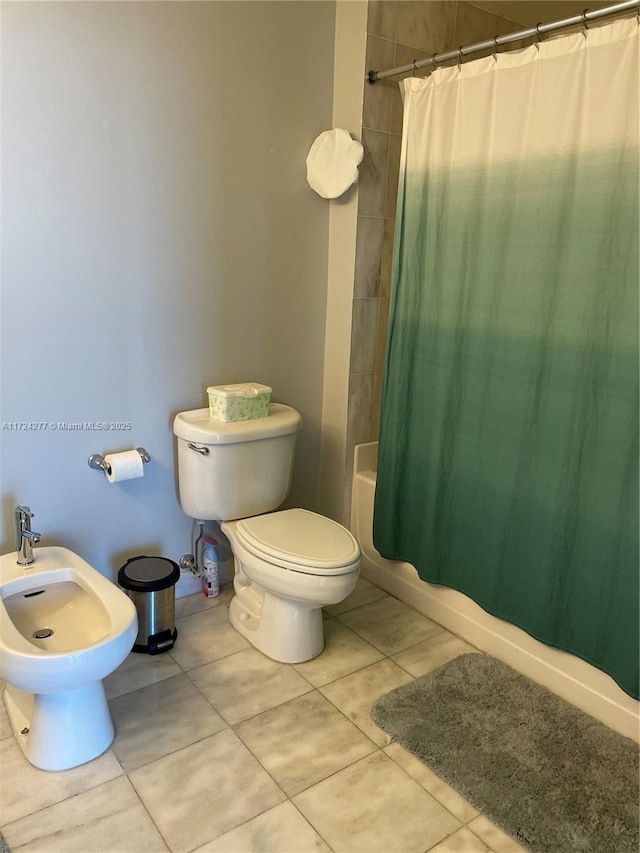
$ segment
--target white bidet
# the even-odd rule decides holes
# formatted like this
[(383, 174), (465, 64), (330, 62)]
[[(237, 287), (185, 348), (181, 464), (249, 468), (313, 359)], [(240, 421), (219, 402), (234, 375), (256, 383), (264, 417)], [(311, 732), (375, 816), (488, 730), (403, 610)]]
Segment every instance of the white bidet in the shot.
[(108, 748), (114, 738), (114, 730), (107, 704), (102, 680), (120, 665), (130, 652), (137, 634), (137, 619), (135, 605), (119, 588), (73, 552), (65, 548), (55, 546), (34, 549), (35, 562), (29, 566), (17, 565), (15, 552), (0, 557), (0, 675), (7, 683), (5, 702), (15, 736), (27, 759), (37, 768), (53, 771), (65, 770), (90, 761)]

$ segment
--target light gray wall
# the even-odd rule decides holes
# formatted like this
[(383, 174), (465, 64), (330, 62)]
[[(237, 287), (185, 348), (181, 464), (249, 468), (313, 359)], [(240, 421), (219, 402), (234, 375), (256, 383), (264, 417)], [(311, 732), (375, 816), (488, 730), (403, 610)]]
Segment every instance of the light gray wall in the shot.
[[(70, 546), (110, 577), (127, 556), (153, 552), (176, 558), (188, 549), (190, 524), (178, 505), (171, 424), (176, 411), (204, 406), (206, 385), (253, 380), (272, 385), (275, 399), (295, 405), (304, 418), (291, 501), (313, 509), (317, 483), (326, 298), (328, 205), (306, 185), (304, 159), (314, 136), (331, 126), (335, 5), (331, 2), (265, 2), (4, 3), (2, 26), (2, 388), (1, 407), (2, 553), (13, 548), (12, 508), (19, 502), (30, 504), (44, 543)], [(89, 454), (124, 450), (142, 444), (152, 456), (143, 479), (113, 485), (86, 464)], [(130, 421), (131, 431), (12, 430), (6, 423)]]

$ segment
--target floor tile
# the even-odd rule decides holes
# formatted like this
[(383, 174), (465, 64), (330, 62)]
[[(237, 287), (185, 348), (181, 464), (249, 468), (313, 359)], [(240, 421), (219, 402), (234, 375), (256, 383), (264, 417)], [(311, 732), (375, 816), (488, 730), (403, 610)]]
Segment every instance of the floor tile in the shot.
[(322, 694), (328, 699), (376, 744), (381, 747), (391, 742), (391, 737), (376, 725), (371, 718), (371, 709), (373, 702), (388, 691), (412, 681), (412, 677), (390, 660), (382, 660), (319, 689)]
[(173, 853), (185, 853), (214, 839), (283, 801), (285, 795), (231, 730), (228, 729), (137, 769), (128, 774), (130, 779), (151, 816)]
[(228, 609), (224, 605), (190, 615), (176, 620), (176, 627), (178, 631), (178, 639), (170, 654), (183, 670), (189, 670), (250, 647), (250, 643), (241, 636), (231, 625), (228, 620)]
[(282, 704), (313, 689), (311, 685), (289, 665), (276, 662), (256, 650), (250, 648), (190, 671), (189, 677), (201, 692), (213, 705), (230, 725), (249, 719), (264, 711)]
[(337, 615), (352, 610), (376, 600), (388, 597), (386, 592), (363, 578), (359, 577), (354, 591), (344, 600), (338, 604), (329, 606), (325, 608), (326, 612), (330, 615)]
[(142, 653), (131, 652), (122, 665), (103, 681), (107, 700), (116, 697), (181, 673), (181, 669), (168, 652), (157, 655), (150, 655)]
[(340, 621), (368, 642), (387, 655), (391, 655), (437, 634), (443, 631), (443, 628), (416, 611), (394, 598), (389, 596), (339, 616)]
[(388, 853), (395, 850), (404, 853), (422, 853), (460, 827), (459, 822), (382, 752), (376, 753), (331, 776), (293, 798), (296, 806), (336, 853), (354, 853), (358, 851), (369, 853)]
[(291, 802), (285, 802), (268, 811), (215, 840), (199, 848), (193, 853), (331, 853), (330, 849)]
[(0, 766), (1, 770), (0, 791), (0, 824), (6, 824), (112, 779), (123, 774), (123, 770), (114, 755), (110, 750), (91, 762), (69, 770), (54, 773), (37, 769), (28, 762), (14, 738), (12, 737), (0, 741)]
[(224, 605), (228, 604), (233, 595), (233, 588), (232, 584), (228, 584), (221, 587), (219, 595), (214, 598), (207, 598), (201, 592), (175, 599), (175, 616), (176, 620), (197, 612), (208, 611)]
[(527, 848), (523, 847), (514, 839), (499, 828), (486, 816), (480, 815), (468, 824), (468, 829), (478, 836), (495, 853), (527, 853)]
[(235, 731), (261, 763), (289, 796), (301, 791), (372, 752), (376, 747), (326, 699), (315, 691), (260, 715), (238, 726)]
[(464, 653), (478, 651), (476, 649), (451, 633), (444, 631), (438, 635), (396, 654), (391, 655), (392, 659), (400, 666), (416, 678), (436, 669), (458, 656)]
[(488, 847), (473, 833), (465, 827), (463, 827), (438, 844), (429, 851), (429, 853), (492, 853)]
[(384, 752), (436, 799), (462, 823), (467, 823), (480, 813), (451, 786), (439, 777), (421, 761), (396, 742), (384, 748)]
[(116, 737), (111, 747), (126, 772), (184, 747), (226, 728), (226, 723), (188, 678), (183, 674), (126, 694), (111, 701), (110, 708), (116, 731)]
[(343, 676), (360, 669), (382, 658), (383, 654), (335, 619), (327, 619), (324, 623), (325, 647), (323, 652), (315, 658), (309, 661), (294, 665), (296, 671), (316, 687), (327, 684)]
[(168, 849), (127, 778), (121, 777), (76, 795), (3, 827), (3, 834), (13, 853), (24, 850), (29, 853), (128, 853), (160, 853)]
[(4, 707), (0, 702), (0, 823), (13, 853), (219, 853), (468, 853), (523, 853), (525, 849), (371, 721), (370, 708), (378, 697), (474, 649), (465, 642), (361, 577), (353, 593), (343, 602), (323, 611), (326, 649), (314, 660), (294, 665), (281, 664), (262, 655), (228, 623), (228, 604), (235, 591), (226, 583), (216, 600), (197, 594), (176, 600), (177, 643), (173, 650), (158, 656), (134, 653), (104, 682), (117, 736), (107, 753), (84, 766), (59, 773), (42, 772), (28, 764), (13, 736)]

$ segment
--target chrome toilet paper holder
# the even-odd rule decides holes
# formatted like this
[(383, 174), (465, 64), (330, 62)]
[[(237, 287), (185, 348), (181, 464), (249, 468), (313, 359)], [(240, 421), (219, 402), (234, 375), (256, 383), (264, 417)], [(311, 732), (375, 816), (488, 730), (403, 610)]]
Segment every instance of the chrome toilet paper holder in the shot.
[[(87, 461), (90, 468), (110, 473), (111, 470), (103, 455), (98, 454), (92, 454)], [(151, 458), (147, 451), (142, 447), (138, 447), (134, 449), (139, 453), (143, 463), (147, 463), (151, 461)]]

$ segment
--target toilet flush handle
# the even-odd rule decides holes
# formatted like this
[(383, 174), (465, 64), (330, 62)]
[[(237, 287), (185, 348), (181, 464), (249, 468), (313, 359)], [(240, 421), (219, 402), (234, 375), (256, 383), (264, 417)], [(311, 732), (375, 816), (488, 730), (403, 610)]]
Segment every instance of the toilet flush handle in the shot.
[(207, 446), (199, 445), (193, 444), (195, 443), (188, 442), (187, 446), (191, 449), (203, 455), (207, 455), (209, 453), (209, 449)]

